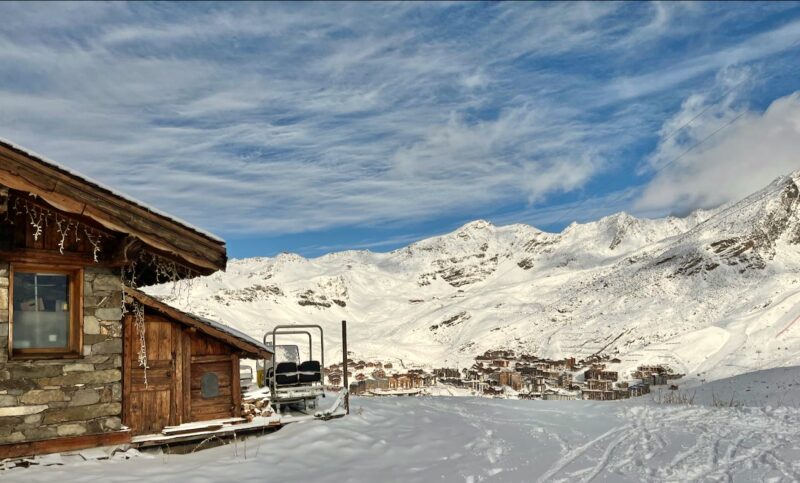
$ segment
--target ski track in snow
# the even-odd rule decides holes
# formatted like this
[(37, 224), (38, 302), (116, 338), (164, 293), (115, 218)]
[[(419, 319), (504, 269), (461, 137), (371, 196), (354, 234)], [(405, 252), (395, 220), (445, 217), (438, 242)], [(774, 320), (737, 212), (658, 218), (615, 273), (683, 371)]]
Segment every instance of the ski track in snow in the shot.
[(681, 482), (686, 481), (798, 481), (800, 477), (800, 408), (724, 408), (694, 405), (664, 405), (645, 399), (606, 403), (583, 401), (523, 401), (464, 398), (352, 398), (352, 415), (341, 420), (292, 424), (274, 434), (188, 455), (140, 455), (129, 460), (71, 463), (67, 465), (10, 470), (1, 476), (4, 482), (100, 481), (115, 482), (318, 481), (343, 482), (379, 481), (430, 482), (538, 481), (542, 482), (637, 481)]

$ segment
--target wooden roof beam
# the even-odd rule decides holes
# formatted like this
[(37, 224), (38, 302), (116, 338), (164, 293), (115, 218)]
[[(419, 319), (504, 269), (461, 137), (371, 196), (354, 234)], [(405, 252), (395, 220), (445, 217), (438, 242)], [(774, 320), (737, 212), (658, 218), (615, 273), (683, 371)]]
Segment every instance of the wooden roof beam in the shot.
[(8, 188), (4, 186), (0, 185), (0, 214), (4, 214), (7, 212), (8, 204)]
[(209, 272), (224, 270), (227, 260), (225, 244), (178, 222), (70, 173), (64, 172), (57, 167), (0, 143), (0, 184), (10, 188), (34, 194), (56, 208), (65, 212), (89, 217), (108, 229), (134, 236), (153, 248), (174, 254), (190, 264)]

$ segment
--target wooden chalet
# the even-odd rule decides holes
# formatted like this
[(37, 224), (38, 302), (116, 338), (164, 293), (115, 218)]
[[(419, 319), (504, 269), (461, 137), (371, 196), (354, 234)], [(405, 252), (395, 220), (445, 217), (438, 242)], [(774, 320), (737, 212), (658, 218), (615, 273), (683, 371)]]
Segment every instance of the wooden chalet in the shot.
[(272, 354), (266, 346), (231, 328), (210, 320), (182, 312), (138, 290), (129, 290), (125, 292), (144, 306), (146, 327), (144, 348), (148, 356), (147, 370), (138, 365), (138, 356), (142, 349), (142, 342), (136, 333), (134, 316), (126, 313), (123, 338), (123, 369), (123, 421), (135, 435), (160, 433), (165, 427), (202, 421), (240, 417), (242, 408), (240, 386), (240, 358), (253, 359), (270, 359)]
[(270, 359), (271, 353), (260, 343), (221, 324), (179, 311), (135, 289), (159, 283), (175, 282), (224, 270), (227, 260), (225, 242), (17, 146), (0, 139), (0, 459), (131, 442), (132, 435), (155, 433), (167, 426), (237, 416), (242, 407), (239, 385), (239, 357)]

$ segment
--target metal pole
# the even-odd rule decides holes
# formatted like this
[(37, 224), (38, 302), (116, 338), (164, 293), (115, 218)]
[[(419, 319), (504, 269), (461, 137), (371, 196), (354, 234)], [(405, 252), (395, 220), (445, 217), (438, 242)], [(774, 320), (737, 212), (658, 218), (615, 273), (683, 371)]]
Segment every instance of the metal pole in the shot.
[(346, 414), (350, 415), (349, 396), (348, 367), (347, 334), (346, 323), (345, 319), (342, 322), (342, 339), (343, 361), (343, 382), (345, 390), (345, 396), (344, 400), (346, 412)]

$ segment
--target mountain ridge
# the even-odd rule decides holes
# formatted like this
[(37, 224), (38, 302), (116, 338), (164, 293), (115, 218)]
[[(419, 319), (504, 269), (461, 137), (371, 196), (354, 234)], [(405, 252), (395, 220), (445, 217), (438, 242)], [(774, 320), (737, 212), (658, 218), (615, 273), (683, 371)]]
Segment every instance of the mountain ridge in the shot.
[(601, 350), (623, 359), (623, 368), (642, 363), (669, 363), (682, 372), (710, 379), (800, 362), (800, 329), (793, 326), (800, 314), (800, 222), (798, 172), (783, 177), (741, 201), (712, 210), (699, 210), (683, 218), (640, 219), (623, 212), (582, 224), (573, 223), (557, 234), (522, 224), (499, 226), (478, 219), (446, 234), (425, 239), (386, 253), (355, 249), (308, 259), (292, 254), (230, 261), (227, 272), (195, 280), (189, 299), (170, 298), (168, 287), (155, 287), (151, 291), (184, 309), (220, 320), (259, 338), (273, 325), (288, 323), (320, 323), (326, 328), (327, 358), (337, 358), (340, 319), (350, 321), (350, 349), (362, 357), (391, 357), (422, 365), (468, 364), (473, 356), (489, 349), (508, 348), (550, 357), (585, 356)]

